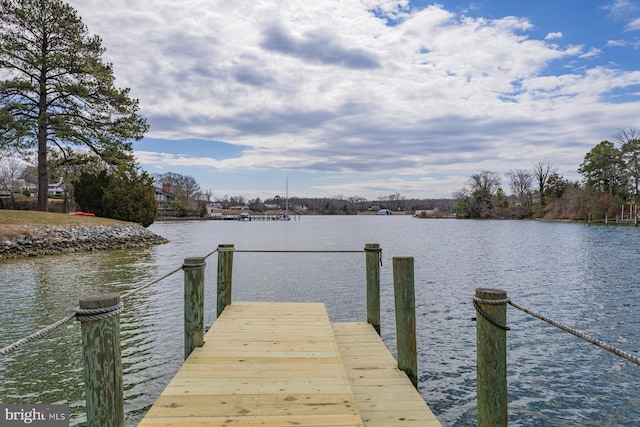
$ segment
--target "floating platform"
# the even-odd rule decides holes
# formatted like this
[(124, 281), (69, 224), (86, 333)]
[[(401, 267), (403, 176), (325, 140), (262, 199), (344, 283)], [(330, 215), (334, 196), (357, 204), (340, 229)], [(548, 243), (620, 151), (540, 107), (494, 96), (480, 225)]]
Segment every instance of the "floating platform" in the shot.
[(323, 303), (255, 303), (236, 302), (227, 306), (205, 336), (205, 345), (194, 350), (138, 426), (181, 426), (270, 427), (281, 426), (324, 427), (441, 427), (440, 423), (397, 363), (372, 326), (366, 323), (331, 323)]

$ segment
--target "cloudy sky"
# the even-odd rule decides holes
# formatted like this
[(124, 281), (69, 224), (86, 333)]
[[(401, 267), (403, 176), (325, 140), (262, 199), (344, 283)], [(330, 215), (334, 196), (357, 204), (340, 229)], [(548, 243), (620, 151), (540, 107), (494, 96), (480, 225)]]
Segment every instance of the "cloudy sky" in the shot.
[[(290, 196), (361, 196), (372, 200), (394, 193), (421, 198), (447, 198), (464, 186), (470, 175), (487, 169), (502, 174), (515, 169), (532, 169), (533, 163), (550, 161), (565, 178), (580, 179), (576, 171), (587, 152), (602, 140), (614, 140), (618, 129), (640, 125), (640, 0), (477, 0), (473, 1), (379, 0), (69, 0), (91, 32), (102, 36), (106, 61), (113, 63), (118, 87), (130, 87), (151, 127), (145, 139), (133, 145), (138, 162), (150, 173), (173, 172), (193, 176), (204, 190), (210, 189), (215, 196), (240, 195), (250, 198), (283, 195), (288, 177)], [(506, 176), (502, 185), (510, 193)]]

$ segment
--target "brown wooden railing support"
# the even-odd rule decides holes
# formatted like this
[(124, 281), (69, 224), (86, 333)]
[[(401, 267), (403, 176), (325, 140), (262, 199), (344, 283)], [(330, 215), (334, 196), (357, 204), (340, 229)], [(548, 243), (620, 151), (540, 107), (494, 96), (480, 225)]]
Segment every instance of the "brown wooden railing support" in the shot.
[(395, 304), (398, 368), (404, 371), (417, 389), (418, 383), (417, 353), (416, 336), (415, 294), (414, 273), (414, 257), (393, 257), (393, 275)]
[(381, 334), (380, 307), (380, 279), (381, 249), (378, 243), (374, 243), (365, 244), (366, 268), (367, 302), (367, 322), (373, 326), (379, 335)]
[(184, 272), (184, 356), (186, 360), (195, 347), (201, 347), (204, 342), (204, 293), (205, 259), (201, 257), (185, 258), (182, 268)]
[(86, 399), (87, 427), (111, 426), (116, 427), (124, 426), (124, 413), (119, 311), (123, 310), (118, 293), (91, 296), (80, 300), (76, 318), (81, 322), (81, 332), (83, 347), (84, 377)]
[[(494, 324), (478, 311), (476, 327), (477, 331), (477, 427), (483, 427), (508, 426), (508, 419), (506, 347), (506, 330)], [(507, 293), (501, 290), (493, 289), (476, 289), (476, 303), (479, 307), (488, 317), (501, 325), (506, 325), (506, 303)], [(498, 304), (482, 303), (482, 300), (501, 300), (505, 302)]]
[(218, 255), (217, 286), (217, 316), (220, 316), (225, 307), (231, 304), (232, 300), (232, 280), (233, 262), (234, 244), (220, 244), (217, 249)]

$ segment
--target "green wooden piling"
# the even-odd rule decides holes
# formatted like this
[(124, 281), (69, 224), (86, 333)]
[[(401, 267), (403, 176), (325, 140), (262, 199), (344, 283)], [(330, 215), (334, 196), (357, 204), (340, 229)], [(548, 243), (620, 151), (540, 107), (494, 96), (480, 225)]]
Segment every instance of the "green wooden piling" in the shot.
[[(477, 427), (507, 426), (508, 420), (507, 387), (506, 348), (506, 331), (490, 322), (478, 312), (476, 325), (477, 333)], [(480, 308), (492, 319), (503, 325), (506, 325), (506, 304), (489, 304), (478, 301)], [(508, 294), (504, 291), (493, 289), (476, 289), (476, 298), (480, 300), (506, 300)]]
[(380, 307), (380, 262), (381, 250), (379, 244), (374, 243), (365, 244), (366, 268), (367, 300), (367, 322), (373, 326), (379, 335), (381, 334)]
[[(87, 297), (79, 301), (79, 311), (78, 319), (81, 323), (86, 401), (87, 427), (110, 426), (117, 427), (124, 426), (123, 388), (120, 337), (120, 322), (117, 308), (120, 303), (120, 296), (116, 294), (106, 294)], [(94, 316), (103, 318), (93, 320), (91, 313), (81, 313), (87, 310), (102, 311), (102, 309), (111, 313)]]
[(232, 280), (233, 260), (234, 244), (220, 244), (217, 249), (218, 253), (217, 287), (217, 316), (220, 316), (225, 307), (231, 304), (232, 298)]
[(393, 257), (393, 275), (395, 302), (398, 368), (404, 371), (417, 389), (418, 382), (416, 331), (415, 300), (414, 279), (414, 257)]
[(184, 356), (186, 360), (195, 347), (201, 347), (204, 342), (204, 272), (206, 264), (204, 258), (199, 257), (185, 259), (182, 267), (184, 271)]

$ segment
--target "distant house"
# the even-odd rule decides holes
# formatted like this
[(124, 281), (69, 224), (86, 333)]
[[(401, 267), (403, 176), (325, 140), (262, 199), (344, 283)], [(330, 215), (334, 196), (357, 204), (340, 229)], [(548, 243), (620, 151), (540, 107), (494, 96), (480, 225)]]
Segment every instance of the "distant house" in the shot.
[(208, 202), (206, 203), (207, 207), (208, 216), (214, 218), (218, 218), (222, 217), (222, 211), (223, 207), (221, 203), (215, 202)]
[(164, 206), (169, 204), (175, 200), (175, 196), (170, 190), (171, 186), (163, 183), (162, 188), (155, 187), (155, 197), (157, 202), (159, 206)]
[(370, 211), (377, 212), (381, 210), (381, 207), (376, 205), (372, 206), (371, 206), (366, 210)]
[(377, 213), (377, 215), (392, 215), (392, 211), (388, 209), (379, 209)]
[(52, 183), (48, 184), (48, 195), (51, 196), (63, 196), (65, 193), (65, 186), (61, 181), (57, 183)]
[(249, 207), (245, 205), (235, 205), (237, 206), (232, 206), (228, 209), (233, 210), (249, 210)]
[(281, 209), (280, 205), (276, 204), (269, 204), (265, 203), (264, 206), (266, 210), (281, 210)]

